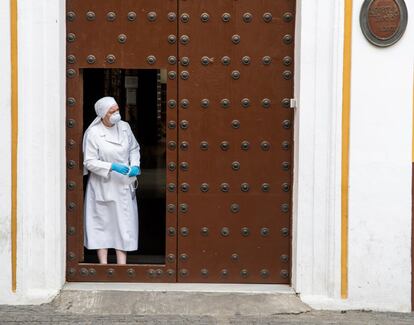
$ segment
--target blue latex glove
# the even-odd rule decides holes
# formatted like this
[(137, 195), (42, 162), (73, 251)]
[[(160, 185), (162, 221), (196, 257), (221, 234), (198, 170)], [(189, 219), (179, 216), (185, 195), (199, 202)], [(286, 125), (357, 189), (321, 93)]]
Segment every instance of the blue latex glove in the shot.
[(132, 166), (128, 175), (130, 176), (128, 177), (133, 177), (141, 174), (141, 170), (139, 166)]
[(125, 165), (117, 163), (112, 163), (111, 168), (111, 170), (115, 171), (123, 175), (127, 175), (129, 170), (129, 167)]

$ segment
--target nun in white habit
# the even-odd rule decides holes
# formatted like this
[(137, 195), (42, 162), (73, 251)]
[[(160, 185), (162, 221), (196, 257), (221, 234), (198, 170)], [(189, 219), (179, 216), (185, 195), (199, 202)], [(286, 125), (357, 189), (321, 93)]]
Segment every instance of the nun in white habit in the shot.
[(85, 132), (83, 140), (84, 166), (84, 175), (90, 172), (86, 191), (84, 207), (84, 246), (89, 249), (97, 249), (100, 264), (107, 264), (107, 258), (108, 248), (115, 248), (118, 264), (126, 264), (126, 251), (133, 251), (138, 249), (138, 211), (135, 193), (136, 176), (140, 174), (140, 147), (132, 132), (128, 123), (121, 120), (118, 105), (113, 97), (104, 97), (96, 102), (95, 109), (97, 116)]

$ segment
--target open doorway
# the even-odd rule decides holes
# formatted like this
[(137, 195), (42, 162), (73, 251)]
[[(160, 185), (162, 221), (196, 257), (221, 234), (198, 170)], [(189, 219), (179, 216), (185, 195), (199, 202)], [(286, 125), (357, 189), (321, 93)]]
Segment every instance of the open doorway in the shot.
[[(94, 108), (95, 103), (100, 97), (111, 96), (115, 98), (119, 106), (122, 119), (130, 124), (132, 130), (140, 146), (142, 174), (138, 177), (139, 185), (137, 191), (137, 196), (139, 220), (139, 240), (138, 251), (128, 252), (127, 264), (165, 264), (165, 234), (166, 222), (165, 218), (166, 204), (166, 128), (166, 71), (158, 69), (83, 69), (83, 92), (84, 96), (83, 107), (84, 131), (96, 116)], [(84, 248), (84, 263), (98, 263), (96, 251)], [(108, 253), (108, 263), (116, 263), (115, 251), (110, 249)], [(84, 187), (86, 189), (87, 175), (84, 179)]]

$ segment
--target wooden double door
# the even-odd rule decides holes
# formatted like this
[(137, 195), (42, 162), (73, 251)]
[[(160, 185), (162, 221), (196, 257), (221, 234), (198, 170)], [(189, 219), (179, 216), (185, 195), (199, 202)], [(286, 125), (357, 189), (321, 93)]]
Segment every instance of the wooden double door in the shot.
[[(291, 222), (293, 139), (293, 113), (290, 100), (293, 95), (293, 69), (295, 0), (290, 0), (67, 0), (67, 121), (67, 281), (187, 282), (242, 283), (290, 283), (291, 253)], [(82, 172), (82, 140), (84, 128), (85, 93), (84, 78), (90, 69), (152, 69), (165, 72), (165, 214), (165, 255), (162, 264), (101, 265), (85, 261), (83, 243), (83, 208), (84, 182)]]

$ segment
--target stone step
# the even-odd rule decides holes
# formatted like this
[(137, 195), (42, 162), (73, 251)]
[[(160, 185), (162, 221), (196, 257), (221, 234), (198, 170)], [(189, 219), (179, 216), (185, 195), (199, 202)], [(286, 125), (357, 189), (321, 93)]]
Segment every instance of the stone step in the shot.
[(258, 290), (252, 293), (226, 290), (213, 291), (209, 290), (198, 291), (194, 290), (182, 290), (178, 291), (164, 290), (152, 290), (148, 289), (127, 291), (123, 285), (118, 291), (115, 286), (109, 286), (109, 290), (94, 290), (94, 284), (88, 289), (77, 290), (67, 287), (51, 302), (57, 311), (79, 314), (102, 315), (195, 315), (218, 316), (266, 316), (278, 314), (297, 314), (310, 311), (310, 307), (303, 303), (295, 293), (262, 292)]

